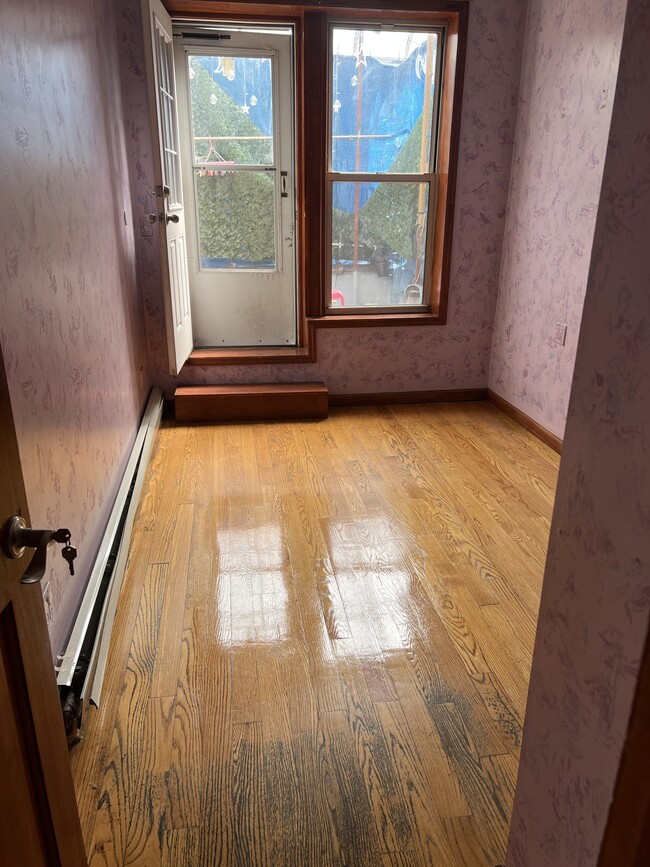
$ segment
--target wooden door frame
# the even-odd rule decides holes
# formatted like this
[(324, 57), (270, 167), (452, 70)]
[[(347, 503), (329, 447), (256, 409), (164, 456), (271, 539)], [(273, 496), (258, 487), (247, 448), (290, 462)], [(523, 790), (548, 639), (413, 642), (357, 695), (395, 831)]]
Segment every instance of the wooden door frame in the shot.
[[(56, 681), (40, 583), (24, 585), (19, 583), (30, 561), (29, 555), (13, 560), (0, 553), (0, 599), (3, 614), (8, 611), (12, 620), (7, 631), (0, 636), (0, 648), (7, 663), (16, 698), (15, 706), (3, 712), (13, 712), (18, 722), (24, 725), (25, 737), (24, 748), (30, 747), (26, 761), (34, 811), (38, 814), (44, 848), (51, 866), (77, 867), (87, 864)], [(29, 526), (29, 514), (18, 443), (2, 351), (0, 347), (0, 484), (7, 493), (7, 499), (16, 504), (15, 514), (23, 515)], [(0, 834), (10, 835), (13, 829), (5, 827), (0, 814)], [(1, 526), (11, 515), (0, 515)]]
[(606, 827), (597, 867), (644, 867), (650, 863), (650, 629), (647, 634), (633, 701), (631, 714)]

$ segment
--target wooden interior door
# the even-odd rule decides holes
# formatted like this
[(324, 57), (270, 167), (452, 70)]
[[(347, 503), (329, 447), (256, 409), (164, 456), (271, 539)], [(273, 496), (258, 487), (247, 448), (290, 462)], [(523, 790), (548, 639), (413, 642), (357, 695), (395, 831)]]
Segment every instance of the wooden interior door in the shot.
[[(73, 785), (40, 585), (19, 582), (31, 560), (29, 550), (19, 559), (12, 559), (0, 552), (0, 852), (0, 864), (30, 867), (76, 867), (87, 864)], [(16, 435), (11, 408), (3, 359), (0, 353), (0, 527), (13, 515), (22, 515), (30, 524)]]

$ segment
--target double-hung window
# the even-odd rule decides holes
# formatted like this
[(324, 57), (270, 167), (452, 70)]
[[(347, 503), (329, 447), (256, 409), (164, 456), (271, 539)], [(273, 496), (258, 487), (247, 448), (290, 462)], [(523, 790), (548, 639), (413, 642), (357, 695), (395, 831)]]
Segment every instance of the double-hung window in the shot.
[(326, 245), (328, 251), (326, 275), (328, 312), (343, 314), (352, 309), (362, 312), (423, 311), (430, 309), (433, 235), (435, 228), (437, 133), (439, 114), (443, 28), (341, 23), (329, 26), (329, 106)]
[(304, 14), (305, 177), (304, 239), (306, 298), (309, 321), (316, 327), (445, 324), (448, 291), (463, 69), (468, 9), (467, 2), (426, 3), (408, 0), (397, 11), (370, 9), (362, 2), (354, 9), (306, 10)]

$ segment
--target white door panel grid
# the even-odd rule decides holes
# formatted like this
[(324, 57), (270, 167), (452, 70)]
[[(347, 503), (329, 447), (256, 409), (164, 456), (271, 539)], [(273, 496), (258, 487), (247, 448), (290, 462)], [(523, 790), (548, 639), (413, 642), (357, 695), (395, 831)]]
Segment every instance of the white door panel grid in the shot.
[(148, 74), (150, 104), (155, 107), (154, 139), (158, 138), (159, 148), (154, 148), (154, 157), (156, 180), (156, 211), (149, 215), (150, 220), (158, 224), (163, 247), (167, 255), (162, 257), (163, 289), (170, 373), (178, 374), (193, 348), (192, 321), (187, 261), (187, 248), (179, 142), (176, 89), (171, 18), (159, 0), (142, 0), (143, 21), (149, 23), (145, 27), (145, 56)]

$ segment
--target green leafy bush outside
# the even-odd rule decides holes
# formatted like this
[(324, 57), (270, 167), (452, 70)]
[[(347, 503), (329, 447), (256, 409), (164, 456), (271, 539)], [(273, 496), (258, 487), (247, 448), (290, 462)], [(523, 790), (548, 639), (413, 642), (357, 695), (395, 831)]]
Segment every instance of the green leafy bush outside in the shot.
[[(224, 165), (224, 175), (197, 177), (196, 184), (200, 222), (200, 258), (215, 258), (238, 261), (266, 261), (274, 259), (274, 180), (272, 173), (254, 172), (228, 172)], [(224, 135), (259, 135), (259, 129), (215, 82), (205, 68), (196, 58), (191, 58), (191, 67), (195, 73), (190, 82), (192, 101), (192, 122), (195, 136)], [(270, 163), (272, 158), (270, 142), (238, 142), (215, 143), (220, 156), (225, 160), (240, 163)], [(198, 142), (195, 149), (197, 158), (207, 156), (207, 143)], [(210, 99), (213, 94), (217, 97), (215, 105)]]
[[(265, 261), (274, 259), (274, 178), (262, 172), (228, 172), (224, 165), (224, 175), (198, 177), (196, 181), (200, 220), (200, 254), (202, 258), (216, 258), (228, 260)], [(377, 186), (359, 214), (359, 240), (361, 246), (389, 251), (408, 260), (415, 260), (418, 199), (418, 185), (411, 183), (385, 183)], [(190, 81), (194, 136), (225, 135), (259, 136), (259, 129), (218, 85), (197, 58), (190, 58), (194, 76)], [(272, 163), (271, 142), (238, 142), (216, 143), (221, 159), (239, 163)], [(422, 122), (420, 118), (390, 168), (392, 172), (406, 171), (419, 164)], [(332, 239), (349, 249), (353, 241), (354, 214), (334, 208), (332, 215)], [(195, 147), (196, 156), (206, 158), (208, 146), (200, 141)]]
[[(359, 213), (359, 246), (387, 250), (407, 260), (414, 260), (416, 256), (416, 233), (418, 221), (418, 197), (419, 185), (414, 183), (384, 183), (377, 186)], [(419, 164), (422, 130), (421, 116), (388, 171), (397, 173), (412, 171), (412, 167)], [(354, 224), (354, 214), (334, 208), (332, 216), (332, 237), (334, 243), (339, 242), (349, 247), (353, 240)]]

